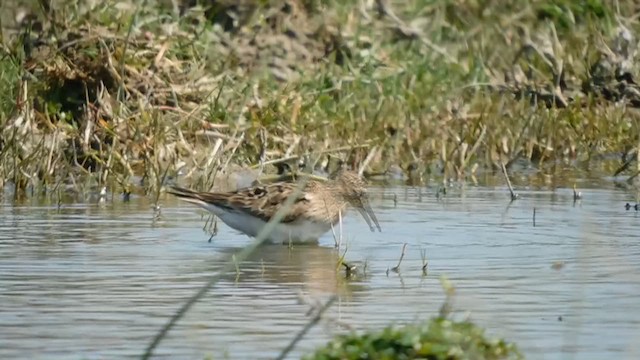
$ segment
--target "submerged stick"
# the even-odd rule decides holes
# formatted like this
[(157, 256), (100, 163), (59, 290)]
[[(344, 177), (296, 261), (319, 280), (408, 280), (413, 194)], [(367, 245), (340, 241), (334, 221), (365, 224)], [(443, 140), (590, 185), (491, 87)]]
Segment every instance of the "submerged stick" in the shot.
[(307, 332), (321, 320), (322, 316), (332, 305), (336, 301), (337, 297), (336, 295), (332, 295), (330, 299), (321, 307), (318, 310), (316, 314), (296, 335), (287, 346), (279, 355), (276, 359), (281, 360), (285, 358), (293, 349), (298, 342), (307, 334)]
[(422, 267), (423, 276), (427, 274), (428, 260), (426, 254), (426, 249), (421, 249)]
[(403, 259), (405, 255), (405, 251), (407, 246), (407, 243), (404, 243), (402, 249), (401, 255), (400, 257), (397, 265), (391, 269), (391, 270), (395, 272), (399, 272), (399, 268)]
[(519, 196), (519, 195), (515, 193), (510, 180), (505, 166), (503, 162), (501, 162), (501, 168), (506, 181), (508, 187), (510, 192), (511, 200), (512, 201), (516, 200)]
[(344, 261), (341, 261), (342, 266), (343, 265), (345, 272), (345, 276), (348, 278), (352, 276), (356, 271), (358, 266), (350, 264)]
[(582, 192), (578, 191), (577, 192), (576, 185), (574, 182), (573, 189), (573, 196), (574, 202), (582, 198)]

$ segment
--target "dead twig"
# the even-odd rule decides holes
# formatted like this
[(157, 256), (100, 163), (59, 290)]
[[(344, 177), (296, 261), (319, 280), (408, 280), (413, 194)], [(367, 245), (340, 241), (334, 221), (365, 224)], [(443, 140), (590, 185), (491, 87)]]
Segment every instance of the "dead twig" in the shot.
[(400, 257), (397, 265), (391, 269), (393, 271), (397, 273), (399, 272), (399, 269), (402, 261), (405, 255), (405, 251), (407, 246), (407, 243), (404, 243), (402, 249), (401, 255)]
[(422, 264), (422, 271), (424, 276), (428, 275), (427, 274), (428, 260), (426, 254), (426, 249), (421, 249), (421, 254)]
[(460, 167), (460, 171), (464, 170), (468, 164), (471, 158), (477, 151), (479, 147), (484, 140), (484, 138), (486, 135), (486, 129), (487, 129), (485, 125), (482, 125), (482, 127), (481, 132), (476, 141), (469, 152), (468, 151), (467, 155), (464, 159)]
[(377, 153), (378, 148), (379, 147), (375, 146), (370, 149), (370, 150), (367, 156), (360, 166), (358, 173), (359, 176), (362, 177), (365, 169), (368, 165), (373, 159)]
[[(338, 213), (338, 233), (337, 235), (333, 224), (334, 223), (329, 224), (331, 225), (331, 230), (334, 240), (334, 244), (335, 248), (339, 249), (342, 242), (343, 235), (342, 228), (342, 213), (340, 210)], [(327, 210), (328, 211), (329, 211), (326, 203), (325, 202), (325, 206)]]
[(504, 163), (501, 162), (501, 168), (506, 181), (508, 187), (510, 192), (511, 200), (512, 201), (516, 201), (514, 200), (518, 199), (519, 195), (515, 193), (510, 180), (505, 166)]

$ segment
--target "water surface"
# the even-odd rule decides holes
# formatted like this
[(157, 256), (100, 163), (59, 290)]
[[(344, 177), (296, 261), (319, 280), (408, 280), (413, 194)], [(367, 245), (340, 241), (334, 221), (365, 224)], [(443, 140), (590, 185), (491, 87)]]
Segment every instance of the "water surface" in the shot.
[[(437, 314), (444, 297), (439, 278), (445, 274), (456, 287), (455, 317), (467, 316), (488, 329), (488, 333), (516, 342), (529, 358), (562, 359), (638, 358), (640, 329), (640, 246), (635, 235), (640, 219), (635, 211), (625, 211), (623, 205), (636, 197), (629, 191), (609, 186), (583, 190), (586, 198), (574, 203), (571, 189), (545, 190), (545, 186), (520, 190), (521, 199), (509, 204), (506, 188), (464, 186), (450, 189), (445, 198), (436, 199), (435, 190), (400, 187), (373, 189), (374, 205), (384, 231), (372, 234), (364, 222), (352, 213), (345, 219), (343, 249), (336, 251), (331, 233), (323, 237), (317, 245), (287, 247), (275, 245), (261, 247), (240, 269), (240, 274), (230, 273), (181, 320), (156, 351), (156, 358), (174, 359), (231, 358), (273, 359), (307, 321), (310, 304), (322, 302), (335, 293), (339, 298), (321, 323), (297, 346), (290, 358), (298, 358), (346, 329), (369, 329), (426, 319)], [(54, 205), (4, 203), (0, 210), (0, 358), (105, 359), (138, 357), (167, 318), (223, 264), (223, 260), (252, 240), (221, 224), (211, 243), (202, 228), (206, 220), (198, 209), (165, 197), (159, 218), (144, 199), (134, 199), (129, 203), (115, 202)], [(346, 259), (367, 271), (347, 280), (336, 264), (347, 244)], [(399, 273), (386, 271), (396, 265), (404, 242), (408, 246)], [(428, 275), (422, 275), (421, 249), (427, 252)], [(533, 227), (533, 209), (536, 208), (536, 223)]]

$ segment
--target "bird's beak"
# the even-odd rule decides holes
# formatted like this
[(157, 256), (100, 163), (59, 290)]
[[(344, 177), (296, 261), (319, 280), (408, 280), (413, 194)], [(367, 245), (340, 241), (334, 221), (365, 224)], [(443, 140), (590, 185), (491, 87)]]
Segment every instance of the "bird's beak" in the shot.
[(375, 232), (372, 222), (376, 225), (377, 229), (381, 232), (381, 228), (377, 219), (369, 203), (368, 199), (365, 194), (359, 200), (359, 204), (356, 208), (361, 215), (365, 220), (369, 226), (372, 232)]

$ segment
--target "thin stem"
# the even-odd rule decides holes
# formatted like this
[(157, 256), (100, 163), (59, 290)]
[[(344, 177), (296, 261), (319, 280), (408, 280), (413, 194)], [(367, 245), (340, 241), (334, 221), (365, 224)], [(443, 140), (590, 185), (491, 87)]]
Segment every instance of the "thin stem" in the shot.
[[(298, 183), (296, 190), (289, 196), (274, 216), (259, 233), (255, 240), (236, 254), (233, 254), (225, 263), (221, 270), (215, 275), (184, 303), (180, 309), (176, 312), (155, 336), (143, 354), (142, 359), (148, 359), (152, 356), (155, 349), (175, 325), (191, 308), (194, 304), (198, 301), (227, 273), (234, 270), (243, 261), (255, 251), (265, 240), (289, 210), (306, 184), (306, 181), (303, 177)], [(235, 261), (232, 260), (235, 255)]]
[(333, 295), (317, 312), (315, 316), (301, 329), (287, 346), (280, 354), (275, 360), (281, 360), (285, 358), (293, 349), (298, 342), (303, 339), (310, 329), (314, 326), (321, 320), (322, 316), (332, 305), (336, 301), (337, 297), (336, 295)]

